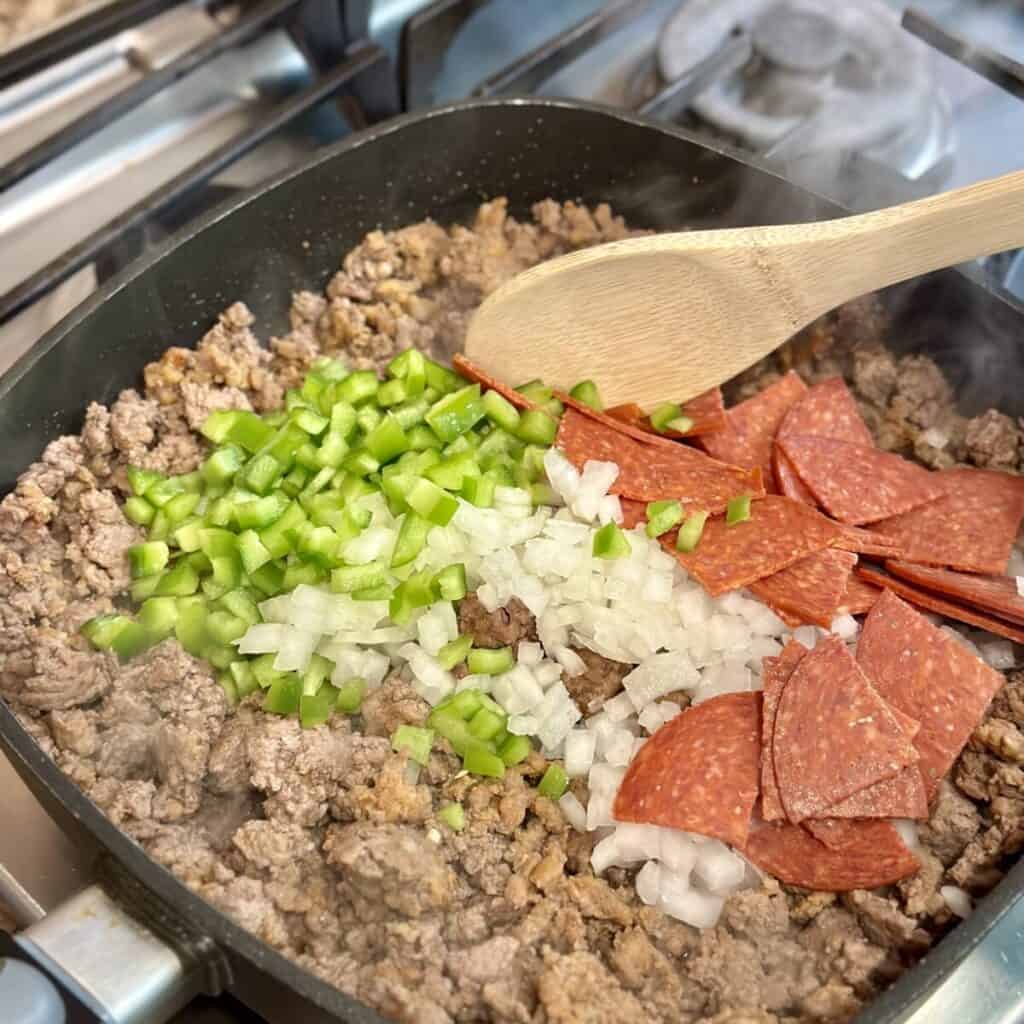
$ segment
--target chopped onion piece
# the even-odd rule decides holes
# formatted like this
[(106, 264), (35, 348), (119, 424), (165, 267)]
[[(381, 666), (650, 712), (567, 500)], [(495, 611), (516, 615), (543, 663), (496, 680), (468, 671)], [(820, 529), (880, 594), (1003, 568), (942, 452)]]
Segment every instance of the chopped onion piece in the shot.
[(280, 648), (287, 633), (291, 631), (288, 626), (276, 623), (252, 624), (238, 642), (238, 650), (240, 654), (253, 654), (276, 653)]
[(597, 737), (594, 731), (586, 729), (573, 729), (565, 736), (564, 757), (564, 766), (567, 773), (571, 778), (586, 775), (589, 771), (594, 761)]
[(586, 811), (575, 795), (566, 791), (558, 801), (559, 805), (571, 827), (581, 832), (587, 831), (587, 816)]
[(970, 895), (960, 887), (947, 885), (941, 887), (939, 891), (948, 908), (958, 917), (965, 918), (970, 914), (973, 905)]

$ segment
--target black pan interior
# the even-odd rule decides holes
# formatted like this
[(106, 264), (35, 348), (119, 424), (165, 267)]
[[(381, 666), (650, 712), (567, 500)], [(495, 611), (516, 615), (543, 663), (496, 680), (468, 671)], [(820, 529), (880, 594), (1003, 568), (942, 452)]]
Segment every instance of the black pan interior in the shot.
[[(399, 120), (359, 135), (233, 207), (216, 211), (131, 268), (50, 333), (0, 381), (0, 493), (5, 492), (52, 438), (78, 429), (89, 401), (111, 402), (122, 388), (138, 385), (142, 367), (171, 345), (193, 346), (224, 306), (241, 298), (255, 312), (260, 336), (287, 329), (286, 313), (293, 289), (321, 287), (345, 254), (370, 229), (395, 227), (431, 217), (444, 223), (468, 218), (482, 200), (508, 194), (513, 214), (524, 214), (531, 203), (547, 197), (609, 203), (635, 226), (662, 229), (777, 223), (835, 216), (840, 210), (768, 173), (696, 143), (684, 134), (594, 107), (530, 100), (465, 104)], [(216, 942), (230, 962), (235, 992), (273, 1019), (373, 1021), (377, 1017), (283, 959), (196, 898), (107, 821), (38, 749), (0, 702), (0, 739), (25, 777), (53, 811)], [(974, 916), (867, 1012), (863, 1019), (880, 1024), (916, 1002), (1012, 903), (1024, 877), (1019, 866)], [(963, 312), (969, 328), (1001, 316), (1011, 334), (1020, 336), (1021, 314), (951, 272), (926, 285)], [(928, 347), (929, 332), (916, 329), (915, 289), (902, 289), (893, 300), (906, 325), (904, 347)], [(1010, 343), (1000, 336), (996, 344), (1001, 354)]]

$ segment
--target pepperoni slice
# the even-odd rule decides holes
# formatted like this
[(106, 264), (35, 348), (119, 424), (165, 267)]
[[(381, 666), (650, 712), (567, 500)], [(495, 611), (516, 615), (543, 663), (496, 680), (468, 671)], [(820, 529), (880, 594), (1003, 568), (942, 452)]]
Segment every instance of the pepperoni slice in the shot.
[(837, 609), (838, 614), (858, 615), (868, 613), (881, 594), (881, 589), (861, 579), (856, 575), (852, 575), (848, 581), (846, 590)]
[(857, 560), (856, 555), (846, 551), (834, 549), (824, 549), (808, 556), (781, 571), (750, 584), (749, 588), (755, 596), (775, 609), (783, 610), (803, 623), (812, 623), (828, 629), (837, 612)]
[(867, 617), (858, 644), (857, 661), (885, 700), (921, 724), (914, 742), (929, 799), (981, 720), (990, 701), (1003, 683), (1004, 677), (935, 626), (889, 590), (884, 591)]
[(661, 438), (653, 438), (654, 443), (639, 442), (570, 405), (561, 418), (556, 443), (570, 461), (580, 470), (588, 460), (615, 462), (619, 467), (619, 474), (611, 490), (623, 497), (643, 502), (676, 499), (693, 508), (716, 512), (724, 511), (731, 499), (742, 495), (761, 496), (764, 492), (759, 473), (720, 463), (691, 447)]
[(620, 497), (620, 505), (622, 509), (623, 516), (622, 527), (626, 529), (631, 529), (641, 523), (646, 521), (646, 503), (626, 498)]
[[(667, 431), (659, 435), (676, 439), (704, 434), (724, 429), (726, 422), (726, 413), (720, 388), (715, 388), (693, 399), (682, 406), (682, 414), (692, 420), (692, 425), (686, 432)], [(606, 415), (638, 429), (657, 434), (650, 422), (649, 418), (639, 405), (632, 403), (626, 403), (605, 409)]]
[(808, 488), (804, 485), (789, 459), (785, 456), (777, 444), (774, 443), (771, 456), (772, 472), (778, 493), (812, 506), (817, 506), (817, 502)]
[(1024, 512), (1024, 477), (995, 471), (974, 469), (955, 469), (934, 474), (943, 488), (945, 496), (934, 502), (871, 526), (871, 531), (896, 543), (902, 560), (972, 572), (996, 574), (1004, 573)]
[(709, 593), (714, 596), (745, 586), (785, 569), (814, 552), (832, 546), (841, 528), (816, 510), (787, 498), (770, 495), (755, 503), (749, 520), (730, 526), (719, 516), (708, 521), (695, 551), (687, 554), (675, 551), (676, 530), (662, 536), (662, 544)]
[(943, 495), (943, 486), (929, 470), (899, 457), (866, 445), (800, 434), (778, 441), (780, 448), (824, 510), (842, 522), (859, 525), (884, 519), (935, 500)]
[(805, 435), (794, 435), (778, 441), (779, 446), (816, 499), (829, 514), (844, 523), (860, 525), (886, 519), (941, 497), (944, 492), (943, 486), (930, 471), (901, 457), (872, 447)]
[(796, 667), (809, 650), (797, 641), (790, 641), (778, 657), (767, 657), (762, 660), (763, 709), (762, 714), (761, 813), (764, 820), (777, 820), (785, 817), (776, 779), (774, 761), (772, 757), (775, 722), (779, 698), (785, 686)]
[(888, 571), (919, 586), (1017, 623), (1024, 624), (1024, 598), (1018, 592), (1015, 578), (1000, 575), (992, 576), (978, 576), (955, 571), (922, 566), (897, 560), (886, 560), (885, 567)]
[(841, 537), (835, 546), (840, 549), (871, 557), (898, 557), (899, 553), (897, 542), (872, 531), (860, 527), (843, 524)]
[(667, 436), (629, 421), (624, 418), (612, 416), (607, 412), (600, 412), (564, 392), (554, 391), (555, 396), (574, 411), (613, 432), (627, 437), (646, 445), (667, 447), (670, 451), (678, 447), (677, 443)]
[[(929, 811), (927, 790), (920, 770), (915, 764), (902, 769), (897, 775), (874, 784), (827, 808), (823, 813), (831, 819), (861, 818), (865, 819), (892, 818), (927, 819)], [(813, 824), (807, 821), (808, 828)]]
[(717, 838), (731, 845), (742, 847), (747, 837), (753, 806), (758, 793), (761, 723), (761, 696), (758, 692), (729, 693), (707, 700), (681, 713), (653, 733), (630, 764), (614, 801), (613, 815), (616, 820), (675, 828)]
[(508, 385), (492, 377), (481, 368), (460, 353), (453, 355), (452, 364), (457, 373), (469, 380), (479, 384), (484, 388), (495, 391), (520, 410), (531, 409), (537, 407), (528, 398)]
[(836, 892), (873, 888), (893, 883), (914, 873), (920, 866), (917, 859), (904, 844), (895, 829), (886, 821), (851, 821), (808, 823), (808, 828), (827, 830), (830, 844), (822, 842), (803, 827), (786, 822), (753, 824), (743, 853), (753, 864), (784, 882), (809, 889)]
[(902, 598), (907, 602), (917, 607), (1004, 637), (1020, 644), (1024, 644), (1024, 627), (932, 593), (873, 567), (858, 565), (854, 571), (860, 578), (869, 583), (885, 589)]
[(779, 427), (777, 435), (779, 439), (799, 435), (810, 435), (835, 439), (866, 446), (873, 446), (874, 442), (870, 431), (860, 415), (858, 408), (842, 377), (834, 376), (814, 384), (788, 411)]
[(772, 444), (780, 424), (788, 411), (807, 391), (806, 385), (794, 371), (790, 372), (751, 398), (730, 409), (726, 414), (727, 425), (723, 430), (703, 435), (699, 442), (709, 454), (721, 461), (751, 469), (759, 467), (768, 481), (772, 480)]
[[(867, 446), (873, 446), (873, 438), (862, 418), (854, 400), (842, 378), (837, 376), (829, 378), (814, 385), (788, 410), (779, 426), (776, 436), (777, 440), (797, 435), (826, 437)], [(804, 485), (792, 464), (776, 445), (773, 450), (772, 467), (780, 493), (812, 505), (817, 504), (811, 491)]]
[(773, 741), (773, 756), (780, 797), (788, 819), (794, 823), (823, 814), (826, 809), (870, 785), (894, 775), (919, 757), (900, 725), (838, 637), (827, 637), (802, 659), (783, 689), (777, 708)]

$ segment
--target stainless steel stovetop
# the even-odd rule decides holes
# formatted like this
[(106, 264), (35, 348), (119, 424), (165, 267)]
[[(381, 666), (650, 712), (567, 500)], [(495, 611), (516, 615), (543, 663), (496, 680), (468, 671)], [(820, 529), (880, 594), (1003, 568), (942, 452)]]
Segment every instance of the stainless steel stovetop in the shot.
[[(1024, 62), (1024, 9), (1015, 0), (922, 0), (909, 18), (898, 0), (685, 0), (372, 0), (155, 3), (151, 0), (106, 0), (65, 24), (48, 44), (46, 31), (0, 56), (0, 372), (103, 279), (207, 205), (253, 184), (354, 129), (397, 112), (469, 95), (531, 92), (604, 101), (674, 120), (757, 153), (791, 177), (857, 210), (970, 182), (1024, 166), (1024, 77), (1001, 57)], [(0, 899), (24, 926), (44, 914), (90, 881), (89, 867), (0, 756)], [(983, 993), (1024, 990), (1024, 943), (1011, 922), (913, 1017), (913, 1024), (957, 1019), (960, 1024), (1013, 1024), (1024, 1011), (995, 1020)], [(180, 1023), (257, 1021), (232, 1000), (192, 1005), (176, 1019)], [(996, 264), (1001, 277), (1024, 297), (1024, 257)], [(88, 19), (124, 8), (137, 13), (94, 30)], [(849, 105), (877, 111), (871, 124), (854, 124)], [(827, 23), (830, 13), (847, 19), (841, 33)], [(900, 15), (931, 47), (899, 26)]]

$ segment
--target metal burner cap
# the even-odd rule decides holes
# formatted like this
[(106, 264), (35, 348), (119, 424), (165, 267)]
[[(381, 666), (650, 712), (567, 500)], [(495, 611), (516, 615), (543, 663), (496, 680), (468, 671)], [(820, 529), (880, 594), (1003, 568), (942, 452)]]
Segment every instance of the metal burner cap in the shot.
[(839, 63), (847, 48), (840, 29), (833, 21), (816, 12), (783, 3), (766, 10), (753, 25), (752, 40), (756, 51), (767, 60), (791, 71), (815, 74), (823, 73)]

